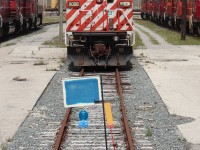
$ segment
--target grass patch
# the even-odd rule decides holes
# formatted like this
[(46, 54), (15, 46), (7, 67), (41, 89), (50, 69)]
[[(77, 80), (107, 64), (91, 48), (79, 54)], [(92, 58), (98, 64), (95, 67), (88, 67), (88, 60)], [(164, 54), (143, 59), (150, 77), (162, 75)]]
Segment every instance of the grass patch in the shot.
[(145, 45), (139, 35), (138, 32), (135, 32), (135, 43), (133, 47), (133, 49), (138, 49), (142, 48), (142, 50), (145, 46)]
[(47, 65), (46, 61), (45, 63), (44, 60), (40, 59), (42, 60), (37, 61), (39, 62), (34, 63), (34, 65)]
[[(44, 24), (55, 23), (59, 23), (60, 18), (58, 17), (60, 16), (48, 16), (44, 15), (43, 18), (43, 22)], [(64, 23), (66, 20), (66, 19), (64, 16), (63, 19)]]
[(27, 81), (27, 79), (19, 76), (17, 76), (12, 79), (15, 81)]
[(159, 45), (160, 44), (155, 38), (151, 36), (151, 34), (141, 29), (140, 29), (143, 33), (147, 35), (151, 42), (152, 43), (155, 45)]
[(176, 31), (170, 30), (167, 28), (161, 27), (150, 21), (146, 20), (136, 20), (135, 22), (146, 27), (155, 32), (161, 36), (168, 42), (174, 45), (200, 45), (200, 39), (199, 37), (195, 37), (190, 35), (186, 35), (186, 40), (184, 41), (181, 40), (181, 33), (180, 33)]
[(150, 128), (148, 128), (145, 135), (148, 137), (152, 136), (152, 129)]
[(61, 48), (66, 48), (66, 46), (63, 39), (63, 41), (60, 41), (60, 37), (58, 36), (55, 37), (51, 40), (46, 41), (41, 45), (46, 45), (53, 46)]

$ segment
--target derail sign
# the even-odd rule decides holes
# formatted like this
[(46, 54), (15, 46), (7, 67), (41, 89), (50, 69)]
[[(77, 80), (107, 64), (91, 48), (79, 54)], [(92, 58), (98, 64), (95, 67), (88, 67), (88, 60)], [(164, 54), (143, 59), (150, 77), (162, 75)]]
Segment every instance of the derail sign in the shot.
[(102, 100), (101, 94), (101, 90), (100, 77), (98, 76), (89, 76), (87, 77), (68, 78), (62, 81), (63, 83), (63, 87), (64, 105), (66, 107), (77, 107), (90, 105), (94, 105), (95, 102), (98, 101)]

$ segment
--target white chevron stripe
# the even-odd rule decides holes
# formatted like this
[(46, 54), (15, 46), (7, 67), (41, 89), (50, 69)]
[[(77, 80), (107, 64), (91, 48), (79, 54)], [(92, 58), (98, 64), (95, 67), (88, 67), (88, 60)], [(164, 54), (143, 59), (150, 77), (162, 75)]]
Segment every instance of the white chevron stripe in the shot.
[[(77, 9), (77, 10), (69, 19), (68, 17), (66, 22), (68, 27), (70, 23), (80, 14), (80, 10), (84, 10), (87, 6), (88, 8), (88, 4), (89, 6), (92, 2), (91, 0), (89, 3), (89, 1), (85, 3), (80, 7), (82, 8)], [(67, 10), (67, 15), (69, 13), (72, 8), (67, 8), (66, 12)], [(73, 26), (74, 27), (70, 30), (75, 30), (78, 28)]]

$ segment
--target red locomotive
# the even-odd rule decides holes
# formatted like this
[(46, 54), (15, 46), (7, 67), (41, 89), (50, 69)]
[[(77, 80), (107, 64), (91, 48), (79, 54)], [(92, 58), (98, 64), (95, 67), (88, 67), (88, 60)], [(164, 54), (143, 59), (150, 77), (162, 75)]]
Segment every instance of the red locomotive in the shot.
[[(153, 9), (151, 14), (148, 14), (154, 18), (153, 20), (159, 23), (161, 23), (169, 26), (173, 28), (178, 29), (180, 30), (181, 26), (182, 14), (182, 0), (159, 0), (161, 1), (156, 0), (156, 2), (153, 0)], [(194, 34), (200, 34), (200, 0), (187, 0), (186, 11), (186, 17), (187, 27), (190, 32)], [(145, 5), (149, 3), (147, 2), (146, 4), (145, 0), (143, 1), (142, 2), (142, 6), (146, 6), (144, 7), (142, 7), (141, 14), (145, 13), (149, 10), (151, 13), (151, 4), (147, 5)], [(157, 2), (159, 4), (159, 8), (157, 11)]]
[(0, 36), (4, 36), (8, 34), (9, 32), (13, 32), (17, 33), (22, 32), (32, 27), (36, 27), (42, 24), (42, 11), (40, 6), (39, 8), (38, 0), (0, 0)]
[(65, 41), (67, 46), (68, 51), (68, 55), (71, 59), (74, 67), (97, 66), (114, 66), (118, 67), (126, 66), (132, 57), (132, 47), (134, 43), (135, 38), (134, 34), (133, 21), (133, 0), (66, 0), (66, 37)]

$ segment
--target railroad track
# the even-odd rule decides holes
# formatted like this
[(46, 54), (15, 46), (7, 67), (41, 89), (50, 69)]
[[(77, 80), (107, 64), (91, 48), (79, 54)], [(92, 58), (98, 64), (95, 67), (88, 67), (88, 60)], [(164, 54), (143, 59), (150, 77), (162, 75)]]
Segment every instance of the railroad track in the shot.
[[(57, 136), (54, 149), (56, 150), (61, 149), (71, 150), (72, 149), (82, 149), (80, 150), (89, 149), (99, 149), (97, 150), (104, 149), (125, 149), (134, 150), (134, 145), (132, 135), (130, 130), (126, 116), (126, 111), (123, 102), (123, 97), (122, 93), (125, 92), (128, 94), (133, 92), (132, 88), (125, 73), (120, 74), (118, 70), (116, 70), (116, 73), (85, 73), (84, 76), (101, 75), (102, 79), (103, 89), (104, 101), (109, 101), (111, 104), (114, 123), (114, 127), (112, 130), (112, 135), (109, 129), (108, 127), (106, 130), (107, 141), (105, 140), (104, 119), (103, 111), (102, 107), (102, 103), (100, 103), (90, 106), (79, 108), (71, 108), (67, 109), (66, 114), (63, 121)], [(89, 120), (88, 124), (89, 124), (88, 128), (82, 129), (78, 128), (78, 114), (82, 109), (86, 110), (89, 114)], [(74, 73), (72, 76), (76, 77), (77, 76), (83, 76), (84, 71), (82, 70), (79, 75)], [(114, 142), (111, 136), (114, 135)]]

